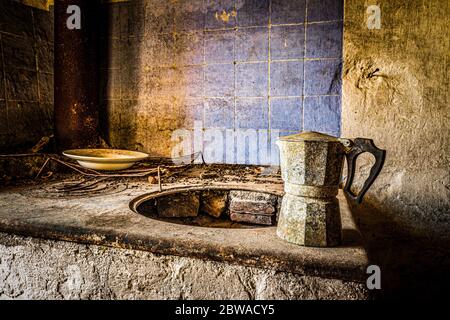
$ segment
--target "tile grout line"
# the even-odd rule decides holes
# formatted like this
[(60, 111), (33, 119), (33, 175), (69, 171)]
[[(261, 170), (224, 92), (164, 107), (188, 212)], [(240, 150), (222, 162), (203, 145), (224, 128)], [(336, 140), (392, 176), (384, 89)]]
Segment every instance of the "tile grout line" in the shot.
[[(201, 30), (199, 29), (195, 29), (187, 31), (180, 31), (177, 33), (183, 34), (197, 32), (201, 31), (208, 32), (212, 32), (229, 31), (237, 29), (247, 29), (264, 28), (268, 28), (268, 26), (262, 25), (244, 26), (240, 26), (236, 25), (235, 27), (213, 28), (205, 28)], [(318, 24), (322, 24), (339, 22), (343, 22), (342, 18), (337, 20), (315, 21), (313, 21), (305, 23), (287, 23), (273, 24), (270, 26), (275, 27), (300, 26), (307, 24), (309, 25)], [(170, 32), (161, 32), (157, 34), (170, 34)]]
[[(233, 40), (233, 93), (234, 91), (233, 98), (234, 107), (233, 118), (233, 131), (236, 132), (237, 128), (236, 129), (237, 111), (237, 94), (236, 90), (237, 86), (236, 84), (237, 80), (237, 73), (236, 52), (236, 46), (237, 36), (238, 24), (237, 19), (238, 18), (234, 17), (235, 21), (234, 35)], [(236, 11), (236, 1), (234, 1), (234, 5), (233, 10)], [(233, 149), (235, 145), (234, 142), (234, 134), (233, 136)], [(225, 164), (227, 159), (226, 154), (225, 156)], [(226, 149), (225, 147), (225, 151), (226, 153)], [(226, 133), (226, 128), (225, 131)], [(233, 161), (234, 163), (234, 158)]]
[[(237, 126), (236, 128), (237, 122), (237, 81), (237, 74), (236, 51), (237, 53), (236, 46), (237, 38), (238, 34), (237, 33), (239, 29), (238, 26), (238, 21), (237, 17), (234, 17), (235, 21), (234, 33), (233, 46), (233, 63), (234, 91), (233, 100), (234, 104), (233, 125), (232, 144), (233, 148), (232, 153), (233, 156), (232, 163), (233, 164), (237, 163), (237, 151), (236, 136)], [(227, 144), (224, 149), (224, 163), (227, 163), (228, 158), (226, 154), (228, 147)], [(227, 143), (227, 128), (224, 129), (225, 135), (224, 140), (226, 145)], [(234, 1), (233, 8), (234, 11), (237, 12), (236, 5), (236, 1)]]
[[(271, 124), (271, 116), (272, 112), (271, 103), (271, 63), (272, 65), (271, 56), (271, 34), (272, 20), (271, 16), (272, 10), (272, 0), (269, 1), (268, 34), (268, 116), (267, 114), (268, 120), (268, 127), (267, 138), (268, 148), (270, 145), (270, 150), (272, 145), (271, 136), (272, 127)], [(261, 159), (258, 160), (261, 162)]]
[[(301, 96), (303, 95), (295, 96), (271, 96), (270, 99), (294, 99), (314, 97), (314, 98), (321, 97), (339, 97), (339, 94), (317, 94), (315, 95), (309, 95)], [(168, 95), (152, 95), (145, 98), (124, 98), (120, 100), (127, 101), (138, 101), (145, 100), (149, 98), (161, 98), (164, 99), (165, 97), (168, 102), (172, 96)], [(266, 96), (239, 96), (236, 100), (242, 99), (246, 99), (259, 100), (266, 99)], [(231, 96), (206, 96), (205, 94), (204, 98), (209, 99), (220, 99), (227, 100), (231, 99)], [(183, 96), (183, 98), (188, 99), (195, 100), (199, 100), (203, 99), (203, 96)], [(108, 100), (114, 101), (118, 101), (121, 99), (115, 98), (109, 98)], [(21, 100), (9, 100), (12, 101), (23, 101)]]
[(33, 37), (33, 44), (35, 63), (36, 80), (37, 82), (38, 104), (40, 105), (42, 101), (41, 100), (41, 90), (39, 78), (39, 72), (40, 74), (38, 56), (37, 43), (36, 36), (35, 19), (33, 10), (30, 7), (32, 21)]
[[(187, 67), (212, 66), (224, 65), (237, 64), (259, 64), (273, 62), (278, 62), (276, 63), (285, 62), (292, 62), (315, 61), (341, 61), (342, 58), (338, 57), (324, 57), (322, 58), (302, 58), (282, 59), (262, 60), (239, 61), (227, 62), (208, 62), (197, 64), (182, 64), (175, 67), (177, 69)], [(162, 64), (158, 65), (154, 65), (153, 68), (174, 68), (174, 66), (170, 64)], [(116, 70), (121, 68), (104, 68), (101, 70)], [(28, 71), (32, 71), (31, 69)], [(47, 73), (49, 72), (44, 72)]]
[[(206, 36), (207, 14), (207, 7), (206, 0), (202, 0), (202, 10), (204, 10), (204, 15), (203, 19), (204, 24), (202, 32), (202, 51), (203, 65), (202, 63), (203, 69), (203, 73), (202, 96), (202, 125), (200, 130), (201, 138), (201, 148), (202, 156), (204, 153), (204, 130), (206, 126), (206, 95), (205, 91), (206, 83)], [(196, 138), (195, 136), (196, 132), (195, 123), (194, 119), (194, 140), (193, 147), (195, 153), (195, 142)]]
[(6, 122), (7, 130), (7, 131), (10, 135), (10, 124), (9, 117), (7, 93), (6, 74), (6, 67), (4, 59), (3, 41), (3, 37), (0, 33), (0, 49), (2, 68), (2, 73), (3, 81), (4, 97), (5, 105), (6, 117), (7, 123)]
[(301, 112), (301, 120), (300, 118), (301, 126), (301, 131), (304, 131), (305, 129), (304, 125), (305, 121), (304, 122), (305, 114), (305, 90), (306, 78), (305, 80), (306, 68), (305, 69), (306, 59), (307, 41), (307, 37), (308, 7), (308, 0), (305, 0), (305, 13), (304, 34), (304, 38), (303, 59), (303, 79), (302, 92), (302, 96), (301, 103), (302, 101)]

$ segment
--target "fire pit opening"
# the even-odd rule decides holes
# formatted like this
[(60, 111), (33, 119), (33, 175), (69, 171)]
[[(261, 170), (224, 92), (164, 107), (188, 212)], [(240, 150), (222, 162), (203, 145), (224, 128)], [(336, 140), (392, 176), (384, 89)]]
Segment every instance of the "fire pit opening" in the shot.
[(137, 213), (150, 218), (178, 224), (182, 224), (202, 227), (223, 228), (252, 228), (273, 226), (276, 225), (278, 215), (281, 204), (281, 195), (265, 192), (234, 189), (211, 188), (203, 189), (199, 188), (195, 189), (191, 189), (174, 190), (164, 191), (142, 196), (131, 203), (131, 208)]

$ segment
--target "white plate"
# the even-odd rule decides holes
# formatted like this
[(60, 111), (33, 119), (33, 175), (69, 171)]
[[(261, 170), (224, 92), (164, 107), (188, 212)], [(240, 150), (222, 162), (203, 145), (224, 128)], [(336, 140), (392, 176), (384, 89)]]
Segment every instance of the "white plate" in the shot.
[(131, 167), (136, 162), (147, 158), (149, 155), (145, 153), (141, 152), (116, 149), (76, 149), (72, 150), (67, 150), (63, 152), (63, 155), (75, 160), (82, 166), (88, 168), (96, 170), (104, 170), (113, 171), (126, 169)]

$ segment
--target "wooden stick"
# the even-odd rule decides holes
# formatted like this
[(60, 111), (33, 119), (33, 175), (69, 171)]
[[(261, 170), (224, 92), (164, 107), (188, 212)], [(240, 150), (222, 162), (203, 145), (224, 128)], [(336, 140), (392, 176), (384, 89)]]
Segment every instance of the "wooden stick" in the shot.
[(160, 193), (162, 191), (161, 176), (160, 170), (160, 166), (159, 165), (157, 169), (158, 173), (158, 183)]
[(37, 174), (35, 178), (36, 179), (40, 176), (42, 172), (47, 165), (50, 160), (50, 158), (47, 158)]

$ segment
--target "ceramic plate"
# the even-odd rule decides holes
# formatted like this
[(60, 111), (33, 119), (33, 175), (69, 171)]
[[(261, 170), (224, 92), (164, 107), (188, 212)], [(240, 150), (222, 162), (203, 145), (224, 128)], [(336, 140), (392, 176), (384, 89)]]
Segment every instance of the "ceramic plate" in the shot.
[(82, 166), (88, 168), (96, 170), (106, 170), (110, 171), (121, 170), (129, 168), (136, 162), (144, 159), (148, 157), (148, 154), (141, 152), (116, 149), (76, 149), (72, 150), (67, 150), (63, 152), (63, 155), (75, 160)]

